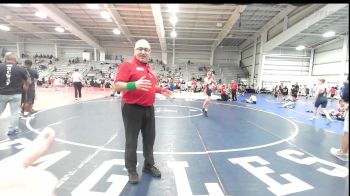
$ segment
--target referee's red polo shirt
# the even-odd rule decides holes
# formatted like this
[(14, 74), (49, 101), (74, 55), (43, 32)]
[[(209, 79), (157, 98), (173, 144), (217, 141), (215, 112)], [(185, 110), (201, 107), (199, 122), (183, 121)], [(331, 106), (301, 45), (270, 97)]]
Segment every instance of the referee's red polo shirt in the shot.
[(138, 60), (134, 57), (131, 61), (126, 61), (119, 65), (118, 73), (116, 75), (115, 82), (134, 82), (140, 79), (141, 77), (146, 76), (145, 80), (146, 79), (150, 80), (151, 84), (151, 88), (148, 91), (140, 90), (124, 91), (122, 94), (122, 99), (125, 103), (130, 104), (135, 104), (143, 106), (153, 106), (155, 102), (156, 87), (157, 81), (157, 77), (154, 73), (151, 67), (148, 63), (146, 64)]
[(234, 82), (232, 83), (231, 84), (231, 89), (236, 90), (237, 90), (237, 84), (238, 83)]

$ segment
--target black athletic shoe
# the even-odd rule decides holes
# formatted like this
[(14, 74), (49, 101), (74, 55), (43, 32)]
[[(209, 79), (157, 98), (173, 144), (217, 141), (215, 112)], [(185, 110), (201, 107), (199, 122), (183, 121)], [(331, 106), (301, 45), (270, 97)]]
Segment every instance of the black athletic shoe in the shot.
[(203, 107), (202, 109), (203, 115), (206, 117), (208, 117), (207, 112)]
[(129, 178), (129, 183), (134, 184), (140, 183), (139, 182), (139, 177), (137, 172), (135, 171), (136, 172), (131, 172), (128, 174)]
[(152, 167), (143, 167), (143, 172), (148, 173), (154, 177), (161, 177), (161, 172), (154, 166), (150, 166)]

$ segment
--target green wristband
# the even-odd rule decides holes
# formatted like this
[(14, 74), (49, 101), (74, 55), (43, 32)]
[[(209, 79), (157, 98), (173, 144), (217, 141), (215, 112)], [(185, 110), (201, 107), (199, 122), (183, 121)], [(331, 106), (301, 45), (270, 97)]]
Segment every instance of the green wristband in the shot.
[(128, 82), (127, 85), (127, 90), (130, 91), (137, 89), (136, 88), (136, 83), (134, 82)]

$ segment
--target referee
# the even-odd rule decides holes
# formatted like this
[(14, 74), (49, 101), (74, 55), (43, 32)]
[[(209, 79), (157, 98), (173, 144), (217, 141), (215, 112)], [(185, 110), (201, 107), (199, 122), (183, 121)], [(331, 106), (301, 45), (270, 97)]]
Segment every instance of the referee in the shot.
[(139, 177), (136, 170), (137, 160), (137, 156), (136, 152), (139, 132), (141, 131), (143, 139), (143, 154), (145, 159), (144, 162), (143, 171), (155, 177), (161, 177), (161, 172), (154, 166), (153, 147), (155, 139), (155, 116), (154, 112), (155, 94), (159, 93), (169, 98), (173, 94), (167, 89), (163, 89), (157, 85), (158, 80), (149, 63), (151, 50), (150, 43), (142, 38), (135, 43), (134, 52), (134, 58), (128, 61), (124, 61), (119, 67), (117, 75), (116, 74), (114, 90), (122, 92), (122, 102), (121, 106), (122, 114), (125, 130), (125, 166), (128, 171), (129, 179), (130, 183), (135, 184), (139, 182)]

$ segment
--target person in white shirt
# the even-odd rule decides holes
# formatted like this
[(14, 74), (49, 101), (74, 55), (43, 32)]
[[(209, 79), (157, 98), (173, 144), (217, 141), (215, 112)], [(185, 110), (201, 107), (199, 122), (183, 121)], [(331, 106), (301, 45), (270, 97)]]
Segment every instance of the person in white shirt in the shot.
[[(75, 92), (75, 99), (78, 103), (80, 101), (81, 97), (81, 90), (83, 85), (82, 84), (83, 78), (81, 74), (80, 72), (79, 74), (79, 69), (75, 69), (75, 72), (71, 75), (73, 76), (71, 76)], [(79, 95), (79, 99), (78, 97)]]
[(311, 87), (310, 97), (314, 97), (316, 93), (317, 87), (315, 83), (314, 86)]
[(255, 104), (257, 103), (257, 99), (255, 95), (251, 95), (249, 99), (246, 99), (247, 104), (248, 103)]
[(54, 84), (53, 84), (55, 91), (57, 91), (59, 86), (60, 86), (60, 78), (56, 77), (54, 80)]

